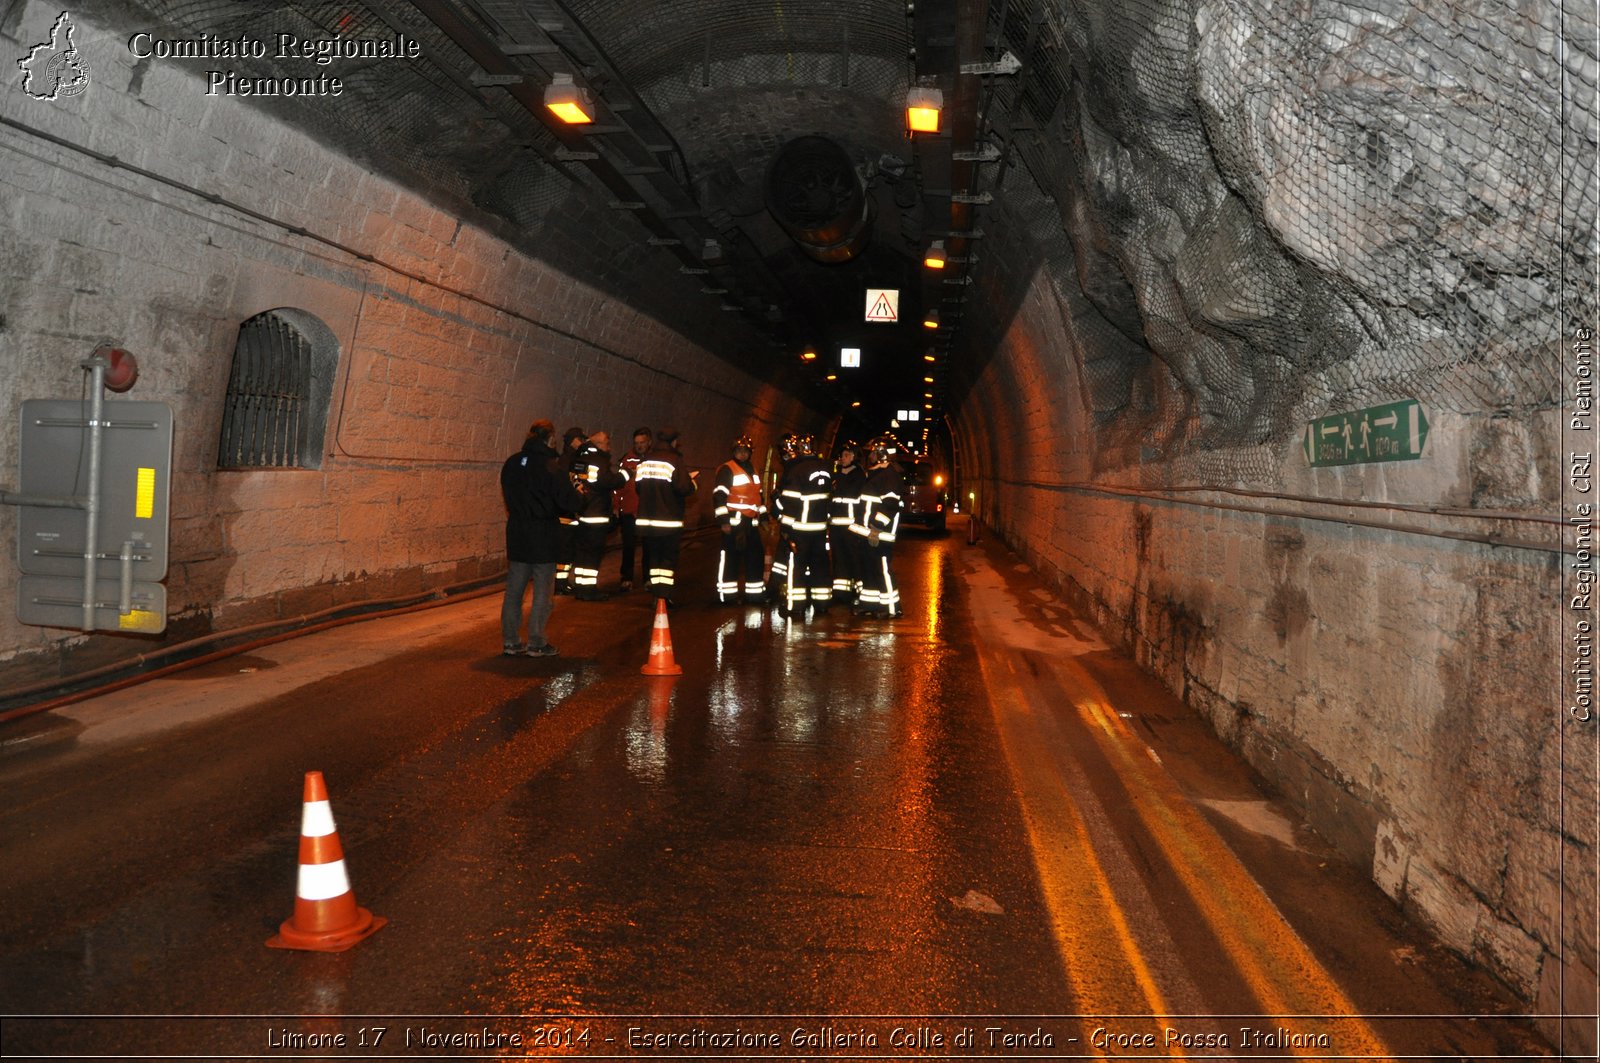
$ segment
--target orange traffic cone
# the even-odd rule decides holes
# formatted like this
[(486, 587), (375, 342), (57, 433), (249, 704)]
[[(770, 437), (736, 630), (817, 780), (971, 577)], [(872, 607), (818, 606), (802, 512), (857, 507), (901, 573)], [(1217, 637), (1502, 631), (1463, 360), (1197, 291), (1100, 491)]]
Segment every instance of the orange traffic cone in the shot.
[(357, 905), (348, 880), (342, 851), (322, 773), (314, 770), (305, 775), (299, 863), (294, 915), (280, 926), (280, 933), (267, 941), (268, 947), (329, 952), (344, 951), (372, 934), (388, 921)]
[(658, 599), (652, 632), (651, 642), (648, 660), (641, 670), (641, 674), (655, 676), (673, 676), (682, 674), (682, 668), (675, 663), (671, 642), (666, 603), (665, 599)]

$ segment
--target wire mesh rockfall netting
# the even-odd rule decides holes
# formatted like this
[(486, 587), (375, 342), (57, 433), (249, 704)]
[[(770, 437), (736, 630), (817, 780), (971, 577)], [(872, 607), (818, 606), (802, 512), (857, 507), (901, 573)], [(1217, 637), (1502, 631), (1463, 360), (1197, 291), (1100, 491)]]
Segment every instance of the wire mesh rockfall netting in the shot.
[[(542, 124), (501, 90), (474, 87), (469, 76), (478, 67), (422, 13), (409, 5), (382, 1), (326, 3), (302, 0), (141, 0), (140, 6), (168, 28), (234, 40), (244, 37), (268, 43), (267, 58), (227, 58), (228, 66), (252, 77), (334, 73), (345, 85), (334, 106), (279, 105), (281, 116), (334, 144), (337, 149), (365, 157), (399, 177), (462, 201), (471, 199), (514, 220), (536, 216), (552, 200), (529, 145), (552, 151), (556, 142)], [(280, 32), (312, 43), (337, 36), (347, 41), (391, 41), (401, 32), (420, 44), (422, 56), (401, 62), (378, 59), (342, 59), (330, 66), (283, 62), (272, 53)], [(507, 177), (505, 170), (520, 160), (533, 164), (529, 174)], [(508, 199), (524, 188), (536, 194), (533, 202)]]
[[(1257, 480), (1272, 463), (1262, 456), (1314, 416), (1412, 396), (1441, 411), (1530, 415), (1560, 402), (1565, 321), (1594, 319), (1597, 46), (1593, 8), (1511, 0), (990, 0), (991, 52), (1022, 58), (1022, 74), (986, 78), (985, 133), (1021, 164), (999, 202), (1030, 221), (1013, 232), (1071, 244), (1070, 256), (1047, 249), (1052, 275), (1106, 317), (1104, 330), (1081, 323), (1070, 343), (1116, 348), (1063, 350), (1085, 379), (1096, 423), (1113, 437), (1148, 439), (1170, 462), (1187, 454), (1220, 480)], [(701, 186), (749, 187), (760, 152), (821, 124), (851, 121), (842, 98), (898, 102), (906, 87), (911, 23), (903, 3), (824, 0), (801, 6), (708, 0), (669, 6), (601, 0), (530, 0), (524, 5), (462, 5), (468, 19), (490, 10), (556, 23), (576, 21), (688, 152)], [(145, 0), (145, 6), (174, 25), (218, 34), (389, 35), (402, 29), (424, 43), (423, 60), (343, 70), (353, 89), (337, 108), (301, 109), (296, 121), (327, 124), (326, 134), (533, 229), (565, 200), (561, 173), (534, 157), (553, 148), (550, 133), (502, 92), (472, 86), (473, 62), (409, 4), (249, 0)], [(991, 242), (985, 257), (1014, 253)], [(1005, 172), (983, 168), (991, 188)], [(860, 117), (862, 144), (876, 132)]]
[[(1085, 293), (1112, 318), (1131, 288), (1154, 359), (1127, 360), (1120, 380), (1090, 353), (1101, 414), (1125, 404), (1139, 375), (1171, 376), (1158, 411), (1125, 410), (1170, 454), (1236, 446), (1242, 454), (1298, 430), (1307, 417), (1412, 396), (1454, 412), (1539, 410), (1560, 401), (1564, 320), (1593, 318), (1595, 254), (1595, 25), (1548, 3), (1421, 0), (1297, 0), (1012, 0), (994, 12), (1001, 46), (1026, 61), (1020, 77), (997, 80), (988, 110), (997, 142), (1009, 145), (1060, 211), (1063, 232), (1079, 251), (1079, 276), (1113, 268), (1127, 285), (1097, 285)], [(1261, 471), (1206, 464), (1224, 479), (1250, 479)]]

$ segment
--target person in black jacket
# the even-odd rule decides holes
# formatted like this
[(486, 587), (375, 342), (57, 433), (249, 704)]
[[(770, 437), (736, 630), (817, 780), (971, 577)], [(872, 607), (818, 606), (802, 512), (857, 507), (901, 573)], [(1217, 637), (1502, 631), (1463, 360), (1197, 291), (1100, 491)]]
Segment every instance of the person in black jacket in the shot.
[(828, 537), (832, 571), (833, 602), (850, 607), (855, 603), (864, 566), (861, 545), (865, 542), (850, 531), (867, 475), (858, 462), (858, 447), (847, 440), (838, 450), (833, 477)]
[[(573, 593), (572, 570), (575, 557), (578, 526), (576, 512), (562, 514), (558, 536), (556, 583), (556, 594), (567, 595)], [(559, 458), (559, 470), (572, 477), (576, 477), (577, 455), (587, 436), (580, 427), (571, 427), (563, 434), (563, 448)]]
[[(555, 428), (549, 420), (534, 421), (520, 451), (504, 461), (499, 478), (507, 515), (506, 529), (507, 583), (501, 611), (502, 653), (507, 656), (556, 656), (557, 650), (545, 639), (545, 626), (552, 610), (561, 513), (574, 513), (582, 501), (564, 469), (557, 469), (559, 458), (550, 443)], [(530, 585), (534, 588), (526, 639), (521, 638), (522, 602)]]
[(832, 485), (832, 474), (828, 464), (817, 456), (815, 440), (808, 434), (796, 435), (792, 445), (793, 458), (786, 463), (776, 507), (789, 548), (783, 611), (784, 616), (799, 617), (811, 606), (821, 613), (829, 607), (832, 595), (827, 538)]
[(573, 574), (574, 598), (594, 602), (603, 598), (599, 588), (600, 567), (612, 520), (613, 493), (627, 478), (612, 468), (608, 433), (599, 431), (592, 434), (579, 449), (572, 477), (584, 499), (577, 516), (578, 525)]
[(866, 478), (850, 529), (858, 538), (864, 562), (861, 572), (861, 586), (854, 612), (857, 616), (898, 617), (903, 615), (899, 591), (893, 577), (891, 562), (906, 487), (900, 466), (890, 458), (897, 446), (891, 437), (879, 437), (867, 444)]
[(636, 527), (643, 549), (643, 564), (651, 593), (673, 605), (676, 570), (683, 531), (687, 498), (696, 491), (695, 474), (687, 470), (677, 446), (679, 434), (675, 428), (662, 428), (656, 433), (655, 446), (635, 470), (635, 487), (639, 501)]

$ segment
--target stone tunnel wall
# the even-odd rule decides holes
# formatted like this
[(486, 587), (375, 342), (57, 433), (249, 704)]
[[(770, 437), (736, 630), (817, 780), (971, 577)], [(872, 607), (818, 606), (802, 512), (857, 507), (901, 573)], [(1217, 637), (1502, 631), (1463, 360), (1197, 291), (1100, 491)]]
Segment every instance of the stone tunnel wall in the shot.
[[(27, 98), (9, 76), (0, 95), (0, 149), (0, 358), (6, 380), (0, 483), (17, 483), (20, 402), (29, 398), (78, 398), (85, 384), (78, 363), (105, 339), (137, 353), (143, 375), (127, 398), (167, 402), (175, 411), (168, 639), (304, 613), (349, 601), (403, 595), (493, 575), (503, 567), (503, 518), (497, 470), (535, 416), (610, 431), (619, 457), (636, 425), (679, 424), (691, 462), (708, 468), (725, 459), (728, 440), (748, 430), (763, 442), (808, 415), (806, 409), (614, 297), (579, 283), (481, 226), (421, 199), (241, 101), (205, 97), (203, 84), (171, 63), (136, 69), (119, 35), (78, 17), (75, 38), (91, 68), (91, 91), (52, 102)], [(218, 471), (219, 428), (234, 346), (243, 320), (277, 308), (294, 308), (319, 318), (337, 340), (338, 356), (320, 468)], [(0, 616), (1, 687), (147, 651), (151, 642), (21, 625), (9, 605)], [(575, 195), (540, 236), (604, 258), (617, 240), (642, 245), (599, 205)], [(59, 9), (27, 4), (0, 40), (26, 43), (48, 38)], [(15, 564), (0, 565), (0, 601), (16, 596)], [(16, 511), (0, 506), (0, 541), (15, 542)], [(677, 276), (676, 262), (655, 248), (662, 276)]]
[[(1014, 138), (1022, 167), (1007, 174), (1004, 200), (989, 211), (956, 423), (965, 484), (997, 532), (1198, 711), (1393, 899), (1548, 1015), (1588, 1009), (1595, 980), (1595, 723), (1574, 721), (1563, 703), (1564, 633), (1595, 618), (1565, 596), (1583, 560), (1558, 545), (1571, 456), (1591, 452), (1590, 434), (1564, 440), (1580, 325), (1592, 330), (1595, 199), (1595, 27), (1574, 22), (1565, 48), (1555, 5), (1369, 4), (1175, 0), (1167, 4), (1047, 3), (1033, 82), (997, 92), (1038, 130)], [(1303, 436), (1313, 418), (1415, 397), (1432, 423), (1421, 460), (1312, 469)], [(1593, 1050), (1593, 1028), (1544, 1019), (1545, 1033)], [(1026, 18), (1007, 34), (1022, 55)]]

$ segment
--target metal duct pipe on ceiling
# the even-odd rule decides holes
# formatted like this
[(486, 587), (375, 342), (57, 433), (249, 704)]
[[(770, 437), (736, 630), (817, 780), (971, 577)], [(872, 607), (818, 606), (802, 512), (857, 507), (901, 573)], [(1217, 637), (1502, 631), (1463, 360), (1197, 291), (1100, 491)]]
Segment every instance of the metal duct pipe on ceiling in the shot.
[(779, 150), (769, 167), (766, 180), (766, 199), (769, 212), (810, 258), (828, 265), (850, 261), (865, 247), (872, 234), (873, 208), (871, 198), (844, 147), (826, 137), (811, 135), (791, 140)]

